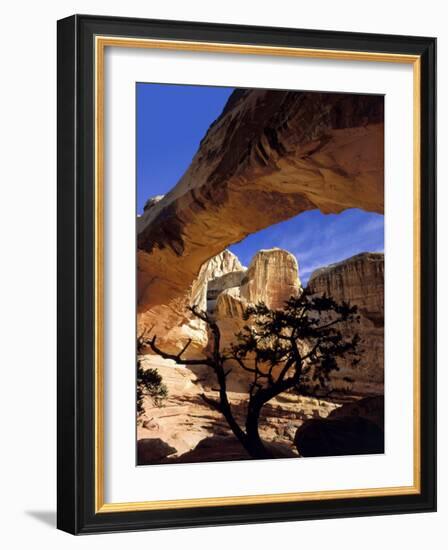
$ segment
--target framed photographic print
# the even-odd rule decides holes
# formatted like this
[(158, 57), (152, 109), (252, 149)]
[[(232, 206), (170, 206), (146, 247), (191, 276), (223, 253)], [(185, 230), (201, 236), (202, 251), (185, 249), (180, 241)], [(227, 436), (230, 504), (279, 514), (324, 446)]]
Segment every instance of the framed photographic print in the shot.
[(435, 377), (435, 39), (77, 15), (58, 21), (58, 527), (73, 534), (432, 511), (436, 509)]

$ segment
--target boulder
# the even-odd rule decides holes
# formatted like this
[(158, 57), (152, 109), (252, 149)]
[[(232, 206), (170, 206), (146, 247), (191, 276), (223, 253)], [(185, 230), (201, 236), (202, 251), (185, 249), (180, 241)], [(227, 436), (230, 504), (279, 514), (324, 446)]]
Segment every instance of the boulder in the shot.
[(351, 403), (347, 403), (332, 411), (327, 417), (331, 419), (343, 417), (360, 417), (365, 418), (376, 424), (380, 429), (384, 430), (384, 396), (370, 396)]
[(137, 445), (137, 465), (157, 464), (161, 462), (161, 460), (177, 452), (175, 448), (169, 445), (160, 438), (147, 438), (138, 440)]
[(339, 418), (314, 419), (307, 421), (298, 428), (294, 439), (294, 443), (300, 455), (304, 457), (317, 457), (347, 455), (374, 454), (384, 453), (384, 432), (377, 424), (365, 418), (359, 417), (337, 417)]

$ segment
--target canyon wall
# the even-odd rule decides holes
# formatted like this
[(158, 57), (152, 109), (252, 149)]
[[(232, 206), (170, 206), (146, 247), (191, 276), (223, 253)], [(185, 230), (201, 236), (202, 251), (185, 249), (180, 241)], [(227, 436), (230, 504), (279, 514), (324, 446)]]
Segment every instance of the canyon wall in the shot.
[[(362, 253), (333, 265), (316, 270), (309, 279), (308, 288), (314, 293), (322, 294), (326, 293), (338, 302), (345, 301), (353, 305), (357, 305), (360, 316), (360, 323), (355, 325), (347, 325), (343, 328), (346, 334), (358, 332), (361, 339), (359, 348), (360, 356), (360, 363), (355, 367), (351, 366), (346, 360), (339, 361), (340, 370), (336, 375), (342, 386), (346, 385), (354, 391), (362, 393), (382, 393), (384, 389), (384, 253)], [(354, 382), (346, 381), (344, 385), (344, 378), (352, 379)]]

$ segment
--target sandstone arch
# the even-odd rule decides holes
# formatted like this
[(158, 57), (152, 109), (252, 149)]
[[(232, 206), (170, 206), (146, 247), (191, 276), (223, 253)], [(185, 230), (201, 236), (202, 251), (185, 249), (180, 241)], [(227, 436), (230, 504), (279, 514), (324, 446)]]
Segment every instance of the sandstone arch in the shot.
[(308, 210), (319, 209), (324, 213), (338, 213), (348, 208), (356, 207), (379, 213), (383, 212), (384, 148), (383, 100), (382, 96), (325, 93), (254, 90), (237, 90), (232, 94), (221, 115), (209, 128), (189, 168), (178, 183), (167, 195), (149, 200), (142, 215), (138, 219), (138, 332), (149, 327), (165, 338), (167, 346), (182, 347), (187, 339), (191, 339), (196, 349), (203, 349), (207, 342), (207, 336), (203, 327), (186, 312), (185, 307), (189, 302), (206, 305), (207, 260), (214, 257), (230, 245), (257, 231)]
[(140, 312), (147, 312), (157, 306), (181, 300), (197, 276), (202, 265), (229, 245), (252, 233), (305, 211), (318, 208), (325, 213), (337, 213), (348, 208), (356, 207), (375, 212), (383, 213), (383, 169), (383, 100), (382, 96), (324, 93), (253, 90), (237, 90), (230, 98), (222, 114), (212, 125), (203, 140), (189, 168), (173, 190), (158, 201), (150, 201), (144, 213), (138, 220), (138, 295)]

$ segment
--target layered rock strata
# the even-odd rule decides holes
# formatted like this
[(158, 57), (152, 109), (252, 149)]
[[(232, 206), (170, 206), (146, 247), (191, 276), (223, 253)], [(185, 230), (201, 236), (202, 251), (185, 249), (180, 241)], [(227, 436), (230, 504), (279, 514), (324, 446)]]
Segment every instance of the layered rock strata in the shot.
[(345, 335), (349, 336), (354, 333), (358, 333), (361, 339), (359, 348), (360, 358), (359, 364), (354, 368), (347, 360), (339, 360), (340, 371), (334, 375), (339, 381), (339, 385), (350, 391), (362, 393), (383, 393), (384, 389), (384, 254), (378, 253), (362, 253), (341, 262), (315, 271), (309, 280), (308, 287), (313, 293), (326, 294), (339, 302), (345, 301), (353, 305), (357, 305), (360, 316), (360, 324), (346, 324), (343, 328)]

